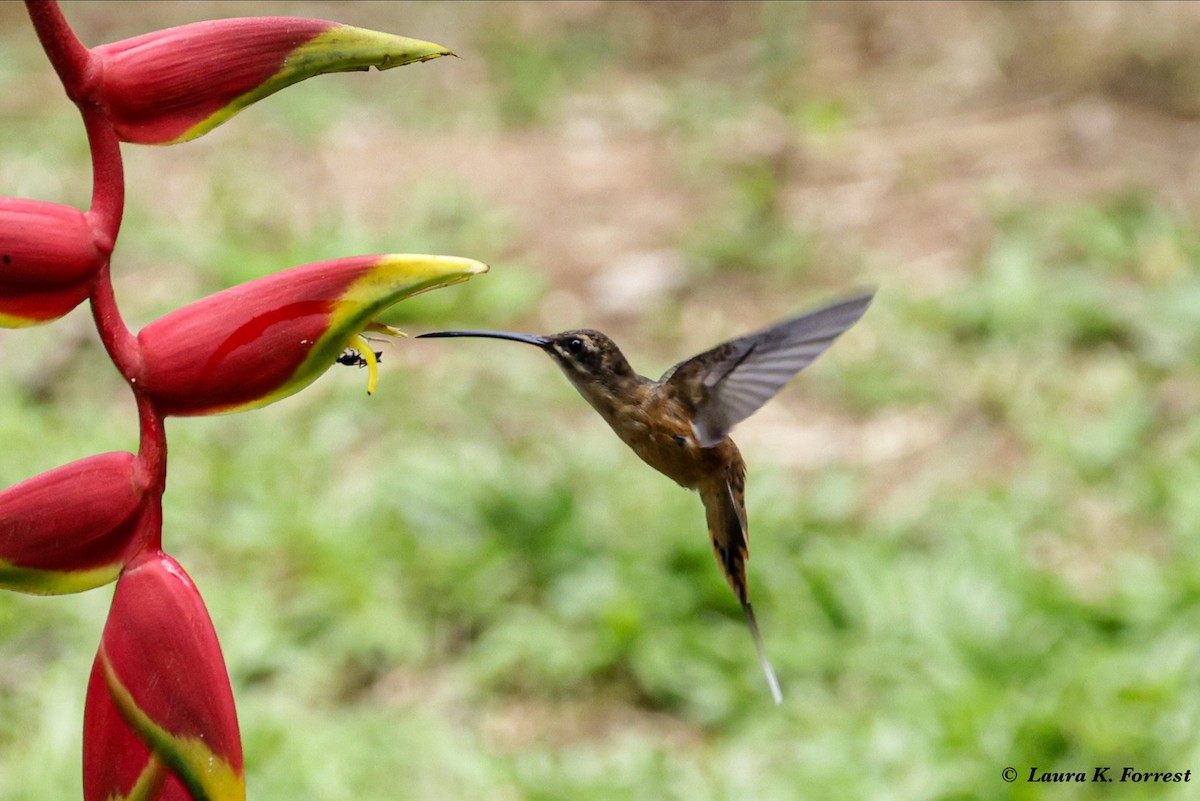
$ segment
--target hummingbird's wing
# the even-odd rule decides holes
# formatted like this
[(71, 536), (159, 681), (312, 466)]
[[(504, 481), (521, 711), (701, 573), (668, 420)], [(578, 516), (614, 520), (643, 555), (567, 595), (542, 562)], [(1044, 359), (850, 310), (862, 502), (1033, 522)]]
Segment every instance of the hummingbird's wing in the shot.
[(680, 396), (691, 402), (696, 409), (693, 430), (701, 447), (712, 447), (725, 438), (734, 425), (751, 415), (777, 393), (788, 380), (813, 361), (864, 314), (873, 297), (873, 292), (842, 301), (720, 345), (675, 366), (663, 376), (662, 382), (671, 384)]

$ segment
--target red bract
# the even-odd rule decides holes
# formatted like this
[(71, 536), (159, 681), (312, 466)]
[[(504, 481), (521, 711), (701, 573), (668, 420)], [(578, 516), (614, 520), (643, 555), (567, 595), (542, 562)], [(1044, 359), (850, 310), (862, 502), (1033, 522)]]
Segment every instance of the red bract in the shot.
[(83, 591), (114, 580), (135, 546), (138, 520), (145, 496), (145, 483), (133, 454), (117, 452), (92, 456), (51, 470), (0, 492), (0, 587), (38, 594), (57, 594)]
[[(152, 398), (161, 413), (173, 415), (195, 415), (234, 411), (261, 406), (300, 391), (330, 367), (382, 310), (404, 298), (426, 290), (459, 282), (488, 269), (481, 263), (462, 258), (416, 255), (390, 255), (347, 258), (290, 268), (223, 291), (179, 309), (146, 326), (138, 335), (143, 362), (142, 373), (133, 379), (136, 386)], [(371, 350), (359, 343), (360, 353), (369, 354)]]
[(321, 73), (375, 68), (384, 69), (449, 55), (450, 51), (436, 44), (347, 26), (323, 20), (295, 18), (244, 18), (207, 21), (158, 31), (92, 49), (99, 79), (90, 96), (103, 107), (122, 140), (145, 144), (168, 144), (193, 139), (214, 128), (250, 104), (292, 84)]
[(33, 200), (0, 197), (0, 327), (18, 327), (48, 322), (67, 313), (88, 296), (93, 279), (112, 247), (100, 248), (85, 214), (73, 207)]
[(217, 638), (206, 609), (194, 584), (175, 560), (160, 551), (146, 552), (130, 565), (119, 580), (88, 685), (84, 722), (84, 801), (178, 799), (182, 801), (236, 801), (245, 798), (244, 764), (232, 692)]

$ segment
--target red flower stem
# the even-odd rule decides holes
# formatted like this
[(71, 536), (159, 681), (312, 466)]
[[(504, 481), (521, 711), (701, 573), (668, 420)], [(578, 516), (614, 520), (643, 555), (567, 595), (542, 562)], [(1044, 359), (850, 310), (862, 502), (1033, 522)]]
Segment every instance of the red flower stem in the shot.
[[(93, 195), (88, 217), (100, 248), (110, 253), (118, 235), (123, 214), (124, 196), (124, 179), (119, 140), (111, 125), (100, 110), (90, 103), (78, 103), (87, 132), (93, 167)], [(122, 375), (131, 382), (140, 371), (141, 362), (137, 340), (122, 319), (114, 296), (108, 259), (97, 273), (90, 298), (94, 318), (103, 344)]]
[(165, 488), (167, 447), (163, 416), (135, 383), (142, 364), (137, 340), (121, 317), (113, 291), (109, 257), (117, 239), (123, 215), (125, 186), (119, 138), (104, 112), (89, 96), (95, 73), (94, 57), (73, 32), (55, 0), (26, 0), (27, 9), (42, 46), (59, 76), (67, 95), (78, 107), (87, 133), (93, 169), (92, 199), (88, 215), (97, 246), (107, 255), (95, 278), (90, 297), (92, 312), (101, 339), (108, 353), (133, 390), (138, 406), (140, 437), (138, 458), (142, 481), (147, 488), (147, 500), (139, 524), (139, 551), (156, 551), (161, 548), (162, 494)]
[(137, 543), (135, 552), (126, 564), (126, 570), (148, 555), (156, 553), (162, 550), (162, 497), (161, 490), (156, 493), (148, 493), (143, 506), (139, 514), (138, 527), (135, 537)]
[[(26, 0), (27, 9), (42, 46), (60, 78), (67, 94), (79, 108), (87, 133), (93, 168), (92, 203), (88, 214), (99, 248), (110, 254), (119, 232), (123, 213), (125, 187), (119, 139), (103, 112), (88, 96), (95, 69), (92, 54), (78, 39), (67, 22), (56, 0)], [(136, 339), (123, 321), (113, 295), (108, 259), (96, 276), (91, 296), (93, 314), (102, 342), (121, 373), (130, 380), (139, 373), (140, 363)]]
[(77, 102), (87, 133), (93, 169), (92, 199), (89, 216), (94, 231), (97, 237), (97, 246), (107, 252), (111, 252), (119, 232), (123, 216), (125, 185), (119, 138), (105, 114), (91, 101)]
[(77, 38), (67, 22), (55, 0), (26, 0), (27, 9), (43, 48), (59, 76), (67, 95), (79, 108), (87, 131), (93, 164), (93, 193), (91, 211), (93, 224), (101, 235), (101, 247), (110, 252), (119, 232), (124, 202), (124, 179), (119, 140), (105, 114), (90, 97), (97, 69), (93, 55)]
[(91, 63), (91, 54), (75, 35), (62, 13), (56, 0), (26, 0), (27, 10), (43, 48), (61, 80), (69, 98), (74, 101), (82, 95), (89, 78)]
[(138, 459), (145, 473), (147, 492), (159, 495), (165, 490), (167, 457), (167, 444), (163, 414), (157, 409), (153, 402), (135, 387), (134, 393), (137, 400), (140, 436)]
[(128, 328), (121, 317), (115, 301), (111, 279), (109, 263), (107, 259), (96, 275), (90, 298), (93, 317), (103, 344), (110, 357), (127, 381), (133, 382), (138, 375), (140, 360), (137, 339)]

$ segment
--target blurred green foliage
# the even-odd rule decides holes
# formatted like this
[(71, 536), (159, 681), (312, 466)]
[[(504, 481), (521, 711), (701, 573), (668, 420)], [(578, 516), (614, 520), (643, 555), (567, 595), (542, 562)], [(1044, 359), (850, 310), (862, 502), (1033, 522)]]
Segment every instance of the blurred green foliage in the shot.
[(481, 42), (481, 54), (493, 76), (496, 93), (493, 100), (500, 122), (509, 128), (525, 128), (554, 121), (555, 108), (565, 95), (598, 69), (617, 60), (621, 51), (613, 32), (584, 25), (571, 26), (552, 40), (533, 40), (520, 30), (511, 14), (500, 10), (492, 16), (493, 25)]
[(710, 267), (727, 272), (783, 273), (790, 280), (803, 273), (811, 257), (814, 235), (801, 229), (782, 208), (780, 200), (782, 169), (769, 158), (762, 158), (719, 172), (715, 182), (724, 188), (716, 190), (716, 208), (698, 222), (695, 228), (684, 237), (684, 250), (702, 267)]
[[(991, 46), (985, 100), (1002, 109), (1032, 62), (1070, 86), (1103, 87), (1131, 50), (1076, 42), (1071, 6), (789, 4), (343, 5), (325, 15), (443, 42), (465, 58), (379, 75), (323, 77), (262, 103), (203, 140), (176, 149), (128, 150), (130, 206), (115, 263), (119, 296), (134, 325), (213, 290), (292, 264), (372, 251), (450, 252), (491, 262), (493, 274), (397, 306), (393, 322), (415, 330), (451, 325), (532, 329), (549, 321), (608, 327), (647, 375), (705, 345), (864, 282), (881, 286), (875, 305), (854, 331), (738, 435), (749, 460), (752, 595), (787, 701), (773, 709), (739, 611), (712, 560), (698, 500), (635, 461), (540, 353), (500, 342), (401, 341), (385, 345), (380, 390), (367, 399), (363, 373), (339, 367), (298, 397), (247, 415), (171, 421), (166, 543), (204, 592), (226, 652), (243, 726), (251, 797), (340, 799), (904, 799), (1095, 798), (1094, 785), (1028, 785), (1028, 769), (1200, 770), (1200, 492), (1200, 229), (1188, 206), (1151, 181), (1041, 192), (971, 178), (966, 201), (981, 230), (945, 275), (922, 271), (855, 229), (796, 214), (795, 194), (816, 174), (831, 195), (856, 177), (852, 149), (843, 176), (820, 159), (905, 103), (945, 113), (960, 61), (937, 62), (926, 38)], [(501, 146), (535, 148), (545, 168), (524, 173), (528, 202), (557, 190), (548, 175), (581, 163), (545, 156), (585, 100), (599, 105), (605, 148), (642, 136), (671, 143), (654, 176), (682, 195), (678, 225), (652, 243), (676, 249), (685, 265), (684, 285), (632, 316), (592, 311), (586, 246), (561, 246), (564, 229), (618, 226), (607, 248), (645, 235), (572, 195), (532, 226), (483, 179)], [(107, 590), (57, 599), (0, 594), (0, 800), (78, 797), (82, 697), (109, 596)], [(0, 485), (99, 451), (136, 448), (133, 411), (81, 308), (56, 326), (0, 334)], [(83, 136), (55, 90), (17, 5), (0, 9), (0, 110), (0, 192), (85, 203)], [(243, 5), (146, 5), (125, 25), (146, 27), (245, 11)], [(396, 172), (430, 141), (471, 159), (462, 174)], [(122, 7), (67, 5), (93, 42), (110, 35)], [(899, 250), (927, 233), (905, 215), (913, 197), (890, 188), (883, 215), (908, 221)], [(1122, 785), (1121, 799), (1190, 798), (1188, 786)], [(998, 137), (955, 159), (984, 166), (1022, 144)], [(1168, 19), (1140, 58), (1175, 63)], [(269, 4), (256, 13), (319, 14), (303, 5)], [(782, 145), (737, 135), (777, 129)]]

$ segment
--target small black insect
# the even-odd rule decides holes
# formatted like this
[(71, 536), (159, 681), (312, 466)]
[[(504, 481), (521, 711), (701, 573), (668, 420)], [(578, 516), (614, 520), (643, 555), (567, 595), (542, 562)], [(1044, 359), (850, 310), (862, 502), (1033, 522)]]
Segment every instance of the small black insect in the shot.
[[(362, 356), (360, 352), (351, 348), (347, 348), (336, 360), (337, 363), (348, 366), (366, 367), (368, 363), (366, 359)], [(374, 354), (376, 362), (381, 362), (382, 358), (382, 352), (376, 350)]]

